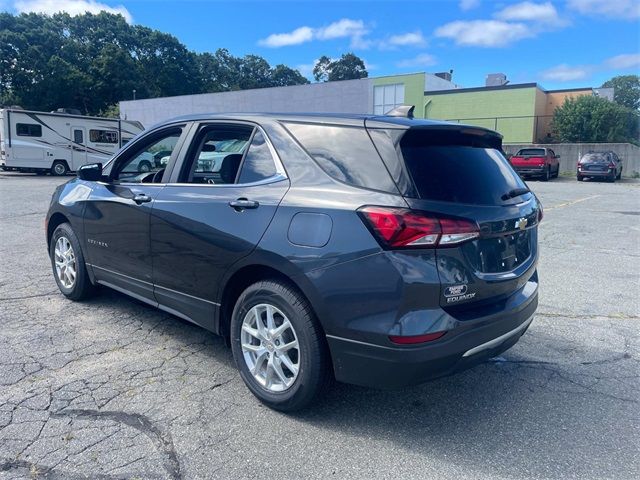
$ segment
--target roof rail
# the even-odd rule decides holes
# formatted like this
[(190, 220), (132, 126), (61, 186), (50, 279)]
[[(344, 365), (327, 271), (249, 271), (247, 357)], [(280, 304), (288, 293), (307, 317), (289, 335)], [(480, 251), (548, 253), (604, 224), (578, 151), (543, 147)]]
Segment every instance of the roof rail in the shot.
[(399, 117), (414, 118), (414, 113), (415, 105), (402, 105), (397, 107), (396, 107), (385, 114), (388, 116)]

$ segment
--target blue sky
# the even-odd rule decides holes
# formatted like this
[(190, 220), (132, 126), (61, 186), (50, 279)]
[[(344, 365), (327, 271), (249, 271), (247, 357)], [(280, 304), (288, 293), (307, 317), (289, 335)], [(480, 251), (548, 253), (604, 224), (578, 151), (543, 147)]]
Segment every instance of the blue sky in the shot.
[(422, 71), (432, 72), (454, 70), (454, 82), (466, 87), (483, 85), (486, 73), (504, 72), (512, 83), (537, 82), (547, 89), (598, 86), (607, 79), (619, 74), (640, 73), (640, 2), (636, 0), (492, 1), (486, 0), (376, 1), (260, 1), (162, 1), (140, 0), (127, 1), (95, 0), (0, 0), (0, 8), (9, 11), (39, 11), (49, 13), (62, 9), (73, 14), (87, 10), (94, 11), (106, 8), (123, 13), (130, 22), (145, 25), (175, 35), (189, 48), (199, 52), (226, 48), (235, 55), (256, 54), (263, 56), (273, 65), (283, 63), (299, 69), (308, 77), (315, 60), (323, 54), (333, 58), (351, 50), (365, 60), (371, 76)]

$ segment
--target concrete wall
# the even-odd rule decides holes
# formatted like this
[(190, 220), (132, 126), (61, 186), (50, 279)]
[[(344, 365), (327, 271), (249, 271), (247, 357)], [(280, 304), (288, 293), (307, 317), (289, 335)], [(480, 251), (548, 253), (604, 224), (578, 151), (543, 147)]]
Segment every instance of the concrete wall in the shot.
[(537, 147), (547, 147), (553, 149), (557, 155), (561, 155), (560, 162), (560, 171), (575, 174), (577, 162), (582, 155), (590, 150), (595, 151), (614, 151), (622, 159), (623, 165), (623, 176), (628, 177), (636, 177), (640, 175), (640, 147), (627, 143), (604, 143), (560, 144), (527, 144), (504, 144), (504, 151), (510, 154), (515, 154), (520, 148)]
[(460, 90), (440, 93), (436, 92), (425, 92), (424, 97), (426, 105), (426, 118), (456, 121), (497, 130), (505, 137), (505, 142), (529, 142), (534, 141), (534, 119), (537, 93), (539, 89), (531, 85), (531, 87), (501, 89), (481, 90), (474, 89), (470, 91)]
[[(333, 113), (371, 113), (373, 109), (373, 96), (372, 79), (353, 80), (248, 90), (136, 100), (120, 102), (120, 113), (122, 119), (139, 120), (147, 129), (155, 124), (176, 116), (198, 113), (251, 112), (310, 112)], [(422, 74), (421, 81), (423, 86), (424, 74)]]

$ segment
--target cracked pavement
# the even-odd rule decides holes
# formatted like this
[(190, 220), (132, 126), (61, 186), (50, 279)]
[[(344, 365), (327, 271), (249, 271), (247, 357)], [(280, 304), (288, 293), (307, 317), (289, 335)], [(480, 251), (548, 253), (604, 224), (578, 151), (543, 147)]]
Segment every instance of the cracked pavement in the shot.
[(3, 246), (0, 273), (0, 478), (94, 479), (269, 478), (515, 478), (637, 478), (640, 472), (640, 182), (611, 184), (561, 179), (547, 183), (529, 182), (547, 209), (540, 231), (541, 255), (540, 267), (541, 291), (539, 313), (525, 336), (507, 353), (467, 372), (402, 391), (378, 391), (338, 384), (324, 400), (308, 411), (287, 416), (262, 407), (243, 385), (221, 338), (106, 288), (90, 301), (73, 304), (57, 291), (44, 243), (43, 220), (53, 189), (64, 179), (0, 173), (0, 240)]

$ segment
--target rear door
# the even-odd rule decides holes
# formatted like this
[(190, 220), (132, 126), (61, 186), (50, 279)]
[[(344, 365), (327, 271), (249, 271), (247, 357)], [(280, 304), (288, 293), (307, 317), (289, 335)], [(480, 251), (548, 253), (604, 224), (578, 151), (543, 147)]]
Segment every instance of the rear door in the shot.
[(156, 299), (164, 306), (211, 330), (215, 329), (213, 322), (221, 279), (230, 266), (253, 251), (270, 223), (281, 200), (289, 187), (289, 182), (273, 148), (262, 130), (252, 124), (213, 122), (203, 124), (197, 129), (181, 165), (175, 168), (171, 180), (156, 198), (151, 221), (151, 247), (153, 259), (153, 277)]
[(417, 191), (416, 198), (406, 198), (411, 208), (434, 214), (441, 218), (472, 220), (479, 226), (479, 237), (456, 246), (438, 247), (436, 254), (441, 283), (441, 305), (450, 306), (508, 296), (523, 286), (534, 273), (537, 259), (537, 229), (540, 207), (537, 200), (499, 151), (500, 141), (469, 129), (467, 133), (421, 129), (411, 129), (401, 138), (400, 149), (405, 163)]

